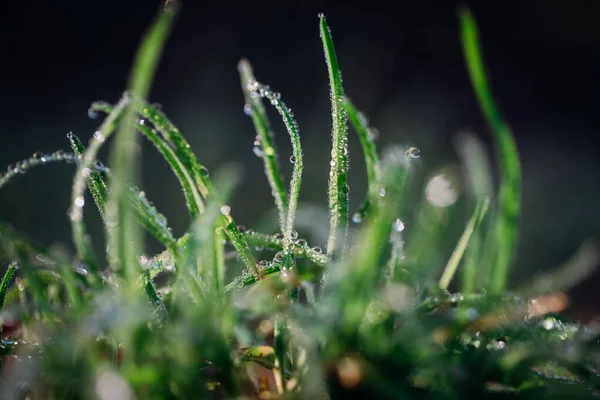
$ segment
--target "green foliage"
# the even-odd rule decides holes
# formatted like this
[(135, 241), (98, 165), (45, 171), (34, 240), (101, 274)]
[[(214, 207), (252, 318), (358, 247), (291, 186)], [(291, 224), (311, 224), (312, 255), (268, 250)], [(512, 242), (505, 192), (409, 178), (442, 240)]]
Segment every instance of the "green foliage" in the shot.
[[(131, 74), (129, 90), (115, 106), (100, 101), (90, 106), (90, 112), (108, 114), (86, 148), (74, 134), (68, 136), (74, 153), (37, 154), (10, 167), (0, 178), (0, 189), (32, 167), (60, 161), (77, 164), (70, 209), (76, 253), (74, 262), (66, 253), (41, 246), (5, 224), (0, 224), (0, 261), (9, 266), (0, 286), (3, 334), (0, 344), (3, 360), (2, 398), (62, 399), (283, 398), (538, 398), (591, 397), (600, 389), (598, 341), (600, 330), (567, 323), (554, 314), (564, 306), (564, 299), (554, 291), (563, 290), (587, 276), (600, 257), (596, 245), (586, 244), (572, 261), (513, 294), (504, 291), (516, 241), (519, 189), (519, 165), (513, 139), (498, 113), (484, 76), (474, 22), (468, 11), (461, 11), (463, 44), (474, 88), (494, 136), (501, 175), (499, 197), (486, 220), (488, 200), (493, 195), (484, 155), (472, 139), (464, 138), (459, 147), (475, 203), (474, 211), (440, 277), (424, 255), (435, 252), (440, 231), (418, 232), (416, 227), (404, 227), (403, 220), (414, 212), (406, 202), (414, 159), (419, 157), (419, 149), (393, 146), (385, 150), (380, 160), (368, 122), (344, 95), (339, 65), (327, 23), (321, 14), (319, 24), (330, 79), (332, 108), (332, 155), (329, 186), (329, 234), (326, 253), (298, 236), (298, 201), (304, 157), (297, 122), (279, 94), (257, 82), (247, 60), (238, 64), (246, 107), (256, 130), (255, 152), (262, 157), (279, 219), (279, 231), (271, 234), (238, 227), (227, 204), (240, 175), (235, 167), (224, 167), (211, 177), (192, 151), (186, 139), (162, 111), (148, 102), (149, 86), (174, 15), (174, 3), (169, 1), (142, 43)], [(136, 131), (148, 138), (172, 169), (181, 186), (190, 217), (190, 229), (179, 239), (174, 238), (165, 218), (136, 186)], [(354, 219), (356, 229), (348, 229), (348, 157), (346, 118), (355, 129), (367, 164), (368, 191)], [(293, 173), (286, 193), (271, 128), (261, 99), (267, 99), (280, 114), (293, 144)], [(83, 217), (86, 186), (91, 193), (106, 226), (109, 248), (107, 269), (91, 249)], [(152, 257), (144, 256), (141, 227), (161, 242), (166, 250)], [(100, 148), (118, 126), (108, 169), (96, 159)], [(428, 201), (423, 209), (437, 224), (449, 207)], [(447, 291), (462, 264), (461, 294)], [(18, 325), (17, 337), (8, 337), (9, 325)], [(483, 276), (493, 270), (491, 281)]]

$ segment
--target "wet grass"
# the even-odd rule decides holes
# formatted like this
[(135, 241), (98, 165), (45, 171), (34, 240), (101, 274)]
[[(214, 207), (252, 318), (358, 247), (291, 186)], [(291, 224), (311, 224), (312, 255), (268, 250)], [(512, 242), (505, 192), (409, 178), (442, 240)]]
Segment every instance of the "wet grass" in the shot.
[[(0, 254), (9, 266), (0, 287), (2, 314), (2, 398), (79, 399), (259, 398), (264, 399), (371, 397), (378, 398), (538, 398), (593, 397), (598, 394), (599, 328), (568, 323), (558, 316), (567, 302), (561, 291), (584, 278), (600, 257), (596, 245), (585, 245), (573, 260), (522, 289), (509, 292), (507, 285), (517, 239), (520, 196), (519, 158), (512, 134), (493, 99), (485, 71), (474, 18), (467, 9), (458, 12), (467, 72), (494, 139), (499, 175), (499, 196), (493, 196), (485, 153), (474, 138), (462, 138), (460, 150), (471, 192), (472, 215), (450, 258), (438, 267), (429, 260), (440, 244), (438, 230), (404, 225), (416, 212), (428, 217), (433, 227), (459, 196), (448, 177), (438, 175), (428, 183), (423, 207), (416, 211), (407, 201), (420, 151), (414, 147), (391, 146), (378, 153), (375, 129), (345, 94), (331, 33), (323, 14), (318, 18), (331, 90), (332, 146), (329, 179), (329, 233), (327, 243), (310, 243), (296, 231), (304, 157), (300, 130), (292, 112), (279, 93), (257, 81), (248, 59), (238, 64), (247, 113), (256, 128), (254, 151), (263, 161), (279, 223), (277, 232), (259, 232), (237, 225), (228, 200), (240, 176), (236, 167), (226, 166), (210, 175), (172, 121), (146, 97), (177, 8), (169, 0), (142, 42), (132, 69), (129, 88), (117, 104), (93, 103), (90, 115), (107, 115), (86, 146), (73, 134), (67, 135), (74, 153), (38, 153), (12, 166), (0, 178), (0, 189), (32, 168), (60, 161), (77, 165), (69, 210), (76, 253), (74, 257), (45, 248), (3, 222), (0, 226)], [(166, 219), (136, 186), (139, 161), (133, 149), (141, 136), (149, 139), (171, 168), (182, 189), (190, 217), (190, 227), (184, 236), (175, 239)], [(348, 138), (350, 125), (360, 141), (367, 168), (368, 188), (364, 201), (353, 211), (348, 202)], [(293, 172), (287, 189), (266, 108), (272, 105), (283, 121), (293, 148)], [(106, 225), (107, 254), (95, 254), (84, 224), (87, 187)], [(143, 229), (165, 246), (164, 252), (150, 257), (144, 252)], [(114, 133), (108, 167), (95, 158)], [(459, 273), (460, 283), (452, 283)]]

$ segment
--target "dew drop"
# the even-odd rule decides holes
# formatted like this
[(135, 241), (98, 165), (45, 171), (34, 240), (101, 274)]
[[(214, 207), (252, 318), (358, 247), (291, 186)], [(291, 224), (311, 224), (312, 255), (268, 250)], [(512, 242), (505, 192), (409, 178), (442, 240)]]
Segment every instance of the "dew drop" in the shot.
[(34, 152), (32, 156), (34, 159), (38, 159), (42, 158), (42, 153), (38, 151)]
[(264, 152), (263, 151), (260, 147), (261, 146), (255, 145), (253, 148), (253, 152), (257, 157), (262, 158), (264, 156)]
[(283, 239), (283, 235), (284, 237), (283, 233), (279, 232), (275, 234), (275, 238), (277, 239), (281, 239), (279, 240)]
[(324, 18), (324, 13), (318, 13), (318, 18), (320, 19)]
[(144, 267), (147, 265), (148, 261), (148, 260), (147, 256), (143, 255), (139, 257), (139, 262), (143, 268)]
[(103, 142), (105, 139), (105, 137), (103, 133), (99, 131), (95, 131), (93, 135), (93, 138), (98, 141), (101, 142)]
[(289, 159), (292, 164), (295, 164), (296, 162), (297, 161), (295, 156), (291, 156), (290, 159)]
[(90, 119), (94, 119), (98, 118), (99, 115), (94, 109), (90, 108), (88, 110), (88, 116)]
[(317, 253), (320, 254), (322, 253), (322, 248), (318, 246), (314, 247), (313, 246), (312, 250)]
[(276, 153), (275, 152), (273, 147), (268, 147), (264, 149), (264, 153), (268, 156), (272, 156)]
[(296, 245), (301, 246), (302, 246), (302, 247), (307, 245), (307, 241), (304, 239), (298, 239), (295, 243)]
[(379, 196), (381, 197), (385, 197), (385, 196), (387, 192), (385, 188), (386, 187), (381, 187), (379, 192)]
[(404, 230), (405, 226), (403, 222), (398, 218), (393, 222), (392, 229), (395, 232), (401, 232)]
[(166, 270), (171, 272), (175, 270), (175, 265), (173, 264), (169, 264), (165, 266), (165, 268)]
[(405, 153), (406, 155), (414, 159), (418, 159), (420, 156), (420, 150), (416, 147), (410, 147)]
[(353, 214), (352, 218), (352, 222), (356, 224), (359, 224), (362, 220), (361, 214), (358, 212), (357, 212)]
[(277, 252), (274, 258), (274, 260), (275, 262), (280, 263), (283, 261), (283, 253), (281, 252)]
[(291, 234), (291, 238), (295, 240), (296, 239), (298, 238), (298, 232), (296, 231), (292, 231)]
[(367, 135), (370, 141), (374, 141), (378, 139), (379, 135), (379, 130), (375, 128), (372, 127), (367, 130)]
[(264, 260), (260, 260), (262, 261), (259, 261), (258, 266), (261, 268), (266, 268), (268, 265), (268, 261)]
[(243, 225), (238, 225), (237, 227), (241, 234), (242, 233), (243, 233), (247, 231), (246, 227)]
[(228, 216), (229, 216), (231, 211), (231, 207), (228, 205), (223, 205), (222, 207), (221, 205), (220, 211), (223, 215)]
[(80, 208), (84, 206), (85, 202), (85, 200), (83, 196), (79, 196), (75, 198), (74, 203), (75, 206)]
[(253, 113), (252, 107), (249, 102), (244, 105), (244, 113), (249, 116), (251, 116)]

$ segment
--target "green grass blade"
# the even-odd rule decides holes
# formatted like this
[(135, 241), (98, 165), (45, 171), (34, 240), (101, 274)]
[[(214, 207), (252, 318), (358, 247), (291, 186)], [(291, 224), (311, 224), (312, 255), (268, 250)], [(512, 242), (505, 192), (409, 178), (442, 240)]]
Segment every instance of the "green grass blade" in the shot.
[(8, 287), (16, 270), (17, 270), (18, 266), (16, 261), (13, 261), (8, 267), (6, 272), (5, 272), (4, 276), (0, 285), (0, 310), (3, 308), (5, 300)]
[(348, 116), (351, 123), (355, 130), (361, 144), (365, 160), (368, 182), (368, 192), (366, 197), (357, 214), (353, 215), (352, 220), (359, 223), (367, 214), (371, 199), (376, 197), (378, 176), (379, 160), (375, 144), (370, 135), (370, 129), (365, 120), (360, 113), (350, 101), (347, 97), (344, 97), (341, 103)]
[[(134, 208), (138, 223), (143, 227), (154, 237), (165, 246), (172, 249), (176, 248), (176, 241), (168, 227), (166, 217), (159, 212), (146, 198), (145, 193), (134, 187), (130, 186), (129, 191), (130, 200)], [(100, 172), (110, 175), (110, 170), (97, 162), (93, 165), (95, 169), (89, 173), (88, 184), (94, 187), (92, 193), (97, 206), (102, 216), (105, 206), (105, 202), (108, 197), (108, 190), (105, 181), (101, 175)], [(83, 158), (86, 149), (76, 135), (70, 133), (69, 137), (72, 147), (78, 159)], [(111, 106), (106, 103), (101, 103), (105, 105), (105, 109)]]
[(194, 219), (199, 216), (204, 209), (203, 201), (197, 189), (192, 176), (186, 167), (182, 163), (175, 153), (173, 149), (149, 127), (140, 124), (137, 129), (151, 141), (159, 152), (165, 159), (178, 179), (183, 191), (190, 216)]
[(357, 240), (360, 244), (350, 258), (345, 261), (343, 269), (338, 266), (332, 266), (330, 276), (324, 289), (320, 304), (329, 309), (331, 318), (335, 318), (337, 322), (335, 327), (340, 329), (346, 334), (351, 334), (357, 330), (363, 320), (368, 305), (372, 300), (377, 284), (382, 273), (383, 250), (387, 244), (395, 220), (400, 211), (400, 207), (404, 183), (409, 170), (410, 163), (409, 158), (401, 149), (391, 148), (382, 161), (382, 173), (379, 183), (386, 188), (387, 194), (377, 202), (373, 202), (373, 218), (372, 222), (364, 226)]
[(198, 190), (203, 197), (207, 200), (216, 202), (222, 205), (222, 214), (220, 218), (220, 226), (224, 229), (242, 260), (248, 269), (252, 270), (255, 274), (259, 273), (255, 260), (249, 247), (238, 228), (238, 226), (230, 215), (230, 209), (221, 199), (210, 178), (207, 168), (201, 165), (198, 161), (189, 144), (183, 136), (170, 120), (160, 110), (148, 104), (143, 104), (138, 111), (142, 116), (152, 122), (167, 144), (174, 150), (175, 154), (182, 164), (192, 176)]
[[(133, 103), (126, 106), (120, 125), (120, 131), (113, 144), (110, 159), (110, 163), (113, 174), (110, 186), (111, 196), (107, 205), (107, 228), (109, 247), (108, 256), (112, 267), (121, 272), (126, 279), (133, 281), (136, 271), (138, 250), (142, 241), (141, 231), (135, 223), (129, 210), (127, 182), (135, 183), (136, 177), (136, 109)], [(129, 81), (129, 92), (132, 99), (146, 99), (155, 73), (162, 50), (174, 18), (174, 12), (165, 9), (161, 11), (157, 19), (144, 38), (137, 52)]]
[(494, 100), (487, 80), (481, 53), (477, 27), (475, 19), (468, 9), (464, 8), (460, 11), (461, 33), (464, 54), (472, 85), (485, 118), (493, 134), (498, 157), (498, 167), (500, 175), (500, 185), (495, 223), (495, 261), (491, 289), (497, 292), (504, 290), (508, 280), (510, 266), (513, 260), (516, 247), (520, 209), (521, 175), (519, 158), (515, 142), (510, 129), (504, 120)]
[(73, 240), (78, 257), (90, 267), (93, 271), (97, 270), (96, 265), (95, 256), (89, 245), (83, 220), (84, 191), (85, 193), (87, 174), (86, 169), (89, 169), (95, 161), (99, 151), (106, 139), (114, 132), (117, 122), (122, 116), (125, 107), (129, 101), (129, 97), (125, 95), (105, 119), (90, 141), (87, 151), (83, 154), (83, 159), (76, 171), (72, 190), (70, 216)]
[[(472, 235), (474, 233), (481, 222), (487, 211), (489, 202), (489, 198), (486, 197), (479, 200), (472, 216), (469, 220), (465, 229), (447, 264), (446, 265), (439, 282), (440, 289), (447, 289), (451, 281), (455, 274), (459, 264), (468, 245)], [(471, 274), (465, 278), (470, 281), (472, 280)], [(468, 282), (467, 285), (472, 285), (472, 282)]]
[[(59, 150), (50, 154), (35, 153), (32, 157), (20, 161), (8, 167), (6, 173), (0, 175), (0, 189), (1, 189), (17, 178), (25, 174), (32, 169), (38, 166), (44, 166), (52, 163), (63, 162), (71, 164), (75, 164), (80, 161), (75, 153), (65, 153)], [(97, 170), (98, 166), (92, 166), (92, 170)]]
[(284, 268), (293, 268), (293, 253), (292, 251), (294, 238), (294, 221), (298, 202), (303, 166), (303, 155), (298, 126), (291, 111), (281, 99), (280, 94), (273, 91), (267, 86), (254, 81), (249, 86), (249, 90), (262, 98), (266, 98), (274, 106), (281, 116), (289, 134), (293, 150), (293, 154), (290, 159), (293, 164), (293, 169), (288, 198), (288, 203), (283, 236)]
[[(82, 173), (88, 177), (86, 179), (88, 187), (91, 192), (100, 214), (103, 220), (105, 220), (105, 203), (107, 199), (107, 190), (105, 182), (102, 179), (98, 172), (89, 169), (83, 169)], [(85, 148), (77, 136), (70, 132), (67, 136), (70, 142), (71, 147), (79, 159), (84, 157)]]
[(263, 160), (265, 169), (265, 173), (273, 195), (275, 204), (279, 214), (280, 228), (282, 232), (285, 228), (287, 201), (283, 178), (279, 166), (277, 150), (274, 141), (274, 137), (269, 120), (262, 102), (262, 98), (258, 96), (249, 89), (249, 85), (256, 80), (250, 63), (246, 59), (242, 59), (238, 64), (238, 69), (240, 76), (241, 84), (246, 104), (245, 109), (249, 106), (249, 113), (252, 119), (257, 134), (257, 140), (259, 143), (254, 142), (254, 150)]
[(337, 251), (344, 248), (348, 222), (348, 193), (347, 180), (348, 162), (347, 129), (347, 116), (341, 102), (344, 97), (344, 91), (336, 53), (330, 32), (323, 14), (320, 14), (320, 30), (329, 77), (331, 93), (332, 115), (332, 153), (329, 187), (330, 232), (327, 247), (327, 254), (331, 256)]

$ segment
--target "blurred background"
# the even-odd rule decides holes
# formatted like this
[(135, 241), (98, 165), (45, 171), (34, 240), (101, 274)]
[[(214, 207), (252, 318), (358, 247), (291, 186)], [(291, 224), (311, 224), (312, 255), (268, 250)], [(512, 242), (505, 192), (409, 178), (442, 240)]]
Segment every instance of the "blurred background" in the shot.
[[(159, 103), (188, 139), (200, 160), (213, 172), (228, 161), (243, 165), (244, 177), (231, 202), (233, 214), (238, 222), (252, 228), (272, 206), (261, 160), (252, 153), (253, 125), (245, 114), (236, 65), (241, 56), (250, 58), (258, 79), (280, 93), (295, 114), (300, 126), (306, 165), (300, 202), (325, 207), (330, 147), (330, 111), (327, 73), (319, 37), (317, 13), (325, 12), (335, 41), (347, 94), (379, 131), (379, 149), (394, 143), (421, 148), (418, 170), (422, 181), (459, 161), (455, 144), (456, 134), (469, 131), (483, 141), (491, 157), (490, 139), (471, 90), (461, 55), (455, 1), (398, 1), (394, 3), (371, 1), (356, 7), (332, 2), (291, 1), (275, 3), (184, 0), (181, 13), (160, 64), (150, 100)], [(518, 1), (466, 1), (479, 21), (484, 52), (496, 96), (516, 136), (523, 167), (523, 210), (521, 240), (512, 282), (516, 285), (524, 284), (526, 278), (557, 265), (573, 254), (586, 237), (600, 237), (600, 144), (597, 94), (600, 90), (600, 3), (595, 1), (524, 0)], [(100, 2), (30, 0), (5, 2), (0, 13), (0, 165), (8, 165), (39, 151), (69, 150), (66, 133), (73, 130), (86, 144), (100, 121), (87, 118), (88, 105), (95, 100), (116, 101), (124, 90), (135, 49), (159, 6), (160, 0), (135, 0)], [(74, 166), (56, 165), (35, 169), (0, 192), (0, 218), (42, 242), (70, 244), (70, 228), (67, 213)], [(167, 165), (147, 142), (143, 144), (143, 189), (168, 218), (178, 236), (189, 224), (182, 194)], [(367, 187), (358, 141), (351, 132), (351, 210), (356, 210)], [(599, 273), (571, 293), (580, 317), (593, 312), (600, 279)], [(471, 208), (464, 200), (451, 207), (445, 237), (448, 253), (458, 238)], [(286, 161), (292, 152), (286, 133), (275, 113), (271, 114), (287, 178), (292, 166)], [(103, 240), (99, 219), (91, 206), (86, 214), (96, 239)], [(150, 242), (148, 253), (159, 251), (161, 247)]]

